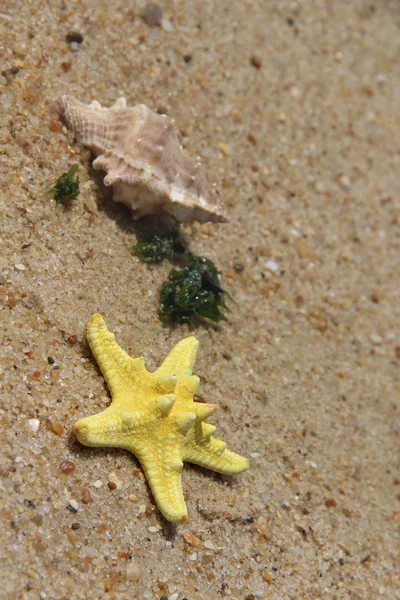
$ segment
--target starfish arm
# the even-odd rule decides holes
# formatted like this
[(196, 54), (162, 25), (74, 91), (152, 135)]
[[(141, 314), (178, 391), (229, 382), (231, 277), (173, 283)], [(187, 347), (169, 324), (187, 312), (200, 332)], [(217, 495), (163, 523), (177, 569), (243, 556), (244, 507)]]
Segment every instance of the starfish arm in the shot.
[(121, 412), (115, 404), (113, 403), (103, 411), (97, 414), (79, 419), (74, 425), (74, 431), (79, 441), (86, 446), (97, 447), (114, 447), (127, 449), (135, 453), (136, 448), (135, 441), (139, 431), (143, 417), (139, 412)]
[(157, 449), (148, 445), (135, 453), (142, 466), (151, 489), (153, 496), (162, 515), (169, 521), (175, 523), (181, 523), (187, 520), (187, 510), (183, 495), (181, 480), (181, 473), (183, 465), (178, 453), (169, 451), (166, 445), (160, 445)]
[(133, 359), (121, 348), (115, 340), (115, 336), (108, 329), (103, 319), (100, 314), (95, 314), (89, 320), (87, 326), (87, 338), (92, 352), (103, 374), (112, 395), (117, 394), (126, 386), (127, 382), (133, 382), (141, 377), (151, 376), (144, 367), (144, 363), (143, 358), (139, 358)]
[(197, 339), (193, 336), (181, 340), (178, 344), (176, 344), (158, 369), (152, 374), (156, 376), (169, 376), (172, 374), (176, 375), (178, 378), (183, 376), (186, 371), (191, 371), (195, 361), (199, 343)]
[(207, 428), (210, 432), (216, 429), (213, 425), (198, 423), (190, 430), (186, 439), (183, 455), (183, 460), (206, 468), (222, 474), (230, 475), (237, 474), (249, 468), (249, 464), (247, 459), (227, 449), (225, 442), (207, 435)]
[(222, 474), (231, 475), (237, 474), (249, 468), (249, 464), (247, 459), (229, 450), (225, 449), (221, 456), (219, 448), (214, 442), (220, 442), (220, 440), (212, 439), (206, 447), (197, 448), (195, 447), (185, 449), (184, 458), (185, 461), (204, 467), (208, 469)]

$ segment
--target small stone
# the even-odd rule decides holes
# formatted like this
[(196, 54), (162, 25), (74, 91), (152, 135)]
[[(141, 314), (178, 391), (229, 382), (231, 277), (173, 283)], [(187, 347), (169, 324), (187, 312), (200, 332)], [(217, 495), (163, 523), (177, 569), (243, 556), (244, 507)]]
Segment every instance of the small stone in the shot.
[(47, 356), (47, 360), (50, 365), (56, 364), (55, 363), (55, 359), (49, 356), (48, 358)]
[(16, 269), (20, 271), (24, 271), (26, 268), (22, 263), (18, 263), (14, 265), (15, 269)]
[(51, 429), (54, 434), (58, 435), (62, 435), (64, 431), (64, 430), (63, 426), (59, 423), (57, 422), (55, 422), (51, 424)]
[(371, 558), (371, 555), (367, 555), (361, 559), (360, 562), (361, 564), (365, 564), (369, 562)]
[(197, 559), (197, 552), (193, 552), (193, 553), (189, 555), (189, 560), (194, 561), (198, 560)]
[(132, 561), (132, 562), (128, 564), (126, 571), (126, 576), (129, 580), (134, 581), (138, 581), (141, 577), (143, 573), (142, 569), (138, 563), (134, 561)]
[(33, 569), (28, 569), (26, 572), (28, 576), (35, 579), (39, 579), (39, 574)]
[(68, 474), (72, 473), (75, 469), (75, 465), (72, 461), (66, 460), (65, 460), (60, 463), (60, 467), (59, 467), (62, 473), (67, 474)]
[(146, 510), (146, 505), (142, 504), (141, 506), (140, 504), (139, 510), (139, 514), (145, 514)]
[(252, 144), (257, 145), (258, 141), (258, 138), (255, 130), (251, 130), (248, 134), (247, 138)]
[(67, 509), (71, 512), (75, 513), (78, 512), (79, 506), (76, 500), (72, 499), (71, 499), (68, 504)]
[(271, 529), (263, 517), (259, 517), (257, 521), (257, 528), (259, 533), (269, 542), (272, 538), (272, 531)]
[(346, 175), (341, 175), (339, 178), (339, 182), (342, 186), (343, 187), (347, 189), (351, 187), (351, 182), (350, 178)]
[(77, 343), (78, 339), (76, 334), (74, 334), (67, 338), (67, 340), (68, 342), (73, 345)]
[(138, 500), (138, 496), (135, 494), (130, 494), (128, 497), (128, 499), (132, 502), (136, 502)]
[(306, 258), (310, 253), (309, 247), (306, 241), (302, 238), (298, 238), (294, 243), (294, 245), (298, 254), (300, 258)]
[(107, 485), (111, 492), (112, 491), (117, 489), (117, 485), (114, 483), (115, 482), (109, 481)]
[(49, 129), (54, 133), (59, 133), (61, 128), (60, 125), (60, 123), (55, 119), (51, 119), (49, 123)]
[(194, 547), (198, 547), (201, 543), (201, 541), (198, 537), (191, 533), (185, 533), (182, 537), (185, 542)]
[(245, 267), (242, 263), (234, 263), (233, 267), (236, 272), (240, 272), (244, 271)]
[(146, 24), (150, 27), (155, 27), (160, 25), (163, 17), (163, 12), (161, 6), (157, 4), (153, 3), (149, 3), (144, 7), (143, 19)]
[(167, 32), (170, 33), (174, 31), (174, 28), (173, 23), (164, 18), (163, 20), (162, 18), (161, 25), (162, 29)]
[(66, 38), (69, 43), (76, 42), (74, 43), (81, 44), (84, 40), (84, 38), (82, 34), (78, 32), (74, 31), (71, 31), (67, 33)]
[(13, 53), (23, 58), (27, 55), (27, 48), (25, 44), (23, 43), (18, 43), (14, 45), (13, 49)]
[(114, 484), (116, 486), (109, 489), (121, 489), (122, 487), (122, 483), (121, 481), (114, 472), (111, 472), (108, 477), (109, 481), (108, 484), (110, 488), (110, 483)]
[(99, 489), (101, 486), (102, 488), (103, 482), (100, 480), (96, 480), (93, 484), (93, 486), (97, 489)]
[(224, 142), (220, 142), (218, 145), (218, 149), (225, 155), (230, 157), (231, 151), (228, 145)]
[(71, 528), (72, 530), (76, 530), (80, 529), (80, 523), (76, 522), (75, 522), (71, 524)]
[(64, 72), (68, 72), (70, 71), (72, 66), (72, 62), (70, 61), (65, 61), (61, 63), (61, 67)]
[(40, 423), (39, 419), (30, 419), (29, 418), (28, 423), (34, 435), (37, 433), (40, 425)]
[(204, 545), (204, 547), (208, 549), (213, 550), (215, 549), (215, 547), (211, 540), (205, 540)]
[(246, 515), (248, 516), (243, 517), (243, 522), (250, 523), (254, 523), (255, 519), (254, 516), (250, 515)]
[(250, 61), (251, 65), (258, 69), (260, 69), (262, 65), (262, 62), (260, 58), (256, 55), (252, 55), (250, 59)]
[(337, 505), (337, 503), (334, 499), (330, 498), (325, 501), (325, 506), (329, 508), (338, 506)]
[(82, 492), (82, 502), (85, 504), (89, 504), (89, 503), (91, 500), (91, 496), (90, 492), (88, 488), (84, 488), (84, 489)]
[(300, 89), (298, 87), (294, 86), (293, 85), (290, 89), (290, 93), (292, 97), (296, 98), (300, 97), (301, 93)]
[(279, 268), (278, 264), (275, 261), (271, 260), (270, 260), (265, 263), (265, 268), (266, 268), (272, 272), (277, 272)]
[(268, 584), (272, 584), (273, 582), (273, 578), (269, 574), (265, 572), (261, 572), (261, 574), (263, 578)]

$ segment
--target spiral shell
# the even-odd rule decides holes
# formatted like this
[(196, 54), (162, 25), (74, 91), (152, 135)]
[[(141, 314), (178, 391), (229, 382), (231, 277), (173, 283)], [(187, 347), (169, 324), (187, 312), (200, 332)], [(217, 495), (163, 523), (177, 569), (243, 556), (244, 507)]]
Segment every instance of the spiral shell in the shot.
[(183, 149), (179, 142), (173, 120), (164, 115), (157, 114), (144, 105), (127, 107), (125, 98), (120, 98), (109, 108), (102, 107), (96, 100), (87, 105), (68, 95), (64, 95), (59, 98), (60, 113), (67, 125), (74, 133), (76, 140), (90, 148), (97, 157), (92, 164), (95, 169), (107, 171), (103, 182), (107, 186), (113, 186), (113, 197), (116, 202), (121, 202), (130, 208), (134, 219), (150, 214), (164, 212), (181, 222), (195, 220), (201, 222), (210, 221), (217, 222), (226, 220), (222, 204), (218, 199), (215, 187), (207, 184), (199, 159), (192, 158)]

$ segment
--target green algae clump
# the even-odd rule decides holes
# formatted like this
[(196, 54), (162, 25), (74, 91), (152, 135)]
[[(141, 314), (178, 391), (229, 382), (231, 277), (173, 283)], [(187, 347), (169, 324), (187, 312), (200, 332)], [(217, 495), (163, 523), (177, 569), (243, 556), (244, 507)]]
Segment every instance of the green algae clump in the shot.
[(53, 186), (49, 189), (49, 194), (54, 194), (54, 199), (58, 202), (62, 202), (66, 200), (73, 200), (77, 198), (80, 192), (80, 181), (78, 177), (75, 180), (75, 175), (80, 165), (75, 164), (70, 167), (68, 171), (63, 173), (57, 180)]
[(222, 311), (223, 309), (228, 310), (224, 301), (225, 292), (220, 285), (218, 273), (212, 261), (204, 257), (192, 256), (187, 267), (181, 270), (172, 269), (166, 282), (162, 283), (160, 301), (160, 316), (167, 316), (174, 320), (181, 322), (188, 322), (199, 316), (218, 323), (226, 318)]
[(134, 255), (138, 256), (143, 262), (160, 262), (165, 258), (172, 259), (177, 254), (181, 254), (186, 250), (180, 239), (179, 232), (178, 230), (174, 229), (163, 236), (154, 236), (147, 241), (140, 241), (129, 250)]

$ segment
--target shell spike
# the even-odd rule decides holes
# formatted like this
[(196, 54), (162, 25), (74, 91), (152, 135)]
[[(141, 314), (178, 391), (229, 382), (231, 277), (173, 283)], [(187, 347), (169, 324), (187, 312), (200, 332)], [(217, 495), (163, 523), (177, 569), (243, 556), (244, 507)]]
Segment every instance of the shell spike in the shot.
[(175, 389), (177, 382), (177, 376), (174, 374), (170, 375), (162, 374), (157, 374), (156, 373), (155, 378), (157, 382), (162, 388), (164, 390), (167, 392), (173, 392)]
[(200, 379), (198, 376), (192, 375), (184, 375), (183, 380), (183, 384), (189, 392), (193, 393), (194, 395), (197, 391), (200, 383)]
[(193, 412), (183, 412), (177, 416), (176, 421), (177, 427), (178, 427), (182, 434), (186, 435), (190, 428), (192, 426), (196, 419), (196, 414)]
[(196, 416), (199, 421), (203, 421), (207, 419), (210, 415), (214, 413), (217, 408), (217, 404), (204, 404), (198, 403), (196, 406)]
[(127, 108), (127, 106), (126, 99), (123, 97), (119, 97), (114, 103), (111, 108), (114, 109), (123, 109)]
[(205, 423), (203, 424), (202, 425), (202, 431), (203, 435), (205, 438), (209, 438), (215, 433), (217, 429), (216, 426), (215, 426), (211, 424)]
[(131, 412), (127, 411), (126, 411), (121, 415), (121, 419), (124, 425), (128, 426), (126, 427), (130, 427), (133, 425), (134, 421), (134, 416)]
[(171, 462), (171, 468), (175, 471), (179, 473), (182, 471), (183, 467), (183, 462), (178, 457)]
[(161, 412), (163, 416), (165, 416), (170, 413), (176, 401), (176, 396), (173, 394), (165, 394), (167, 395), (158, 396), (156, 399), (156, 404), (158, 408)]
[[(108, 187), (113, 185), (119, 181), (122, 177), (124, 173), (123, 168), (119, 168), (114, 170), (110, 170), (104, 179), (104, 184)], [(100, 160), (98, 164), (100, 165)]]

